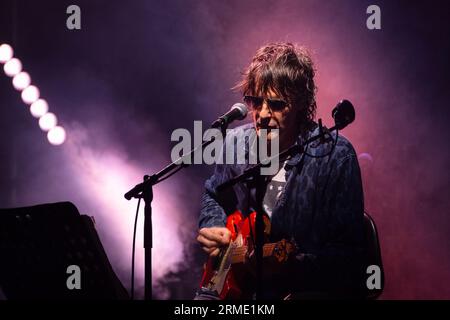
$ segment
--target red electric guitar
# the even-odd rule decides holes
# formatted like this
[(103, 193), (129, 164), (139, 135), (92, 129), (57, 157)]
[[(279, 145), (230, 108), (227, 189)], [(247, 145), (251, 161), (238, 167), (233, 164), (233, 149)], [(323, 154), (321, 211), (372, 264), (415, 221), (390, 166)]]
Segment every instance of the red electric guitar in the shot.
[[(252, 212), (248, 217), (244, 217), (240, 211), (237, 211), (228, 216), (226, 227), (230, 230), (232, 235), (230, 244), (223, 249), (218, 257), (210, 257), (205, 265), (200, 287), (217, 292), (220, 299), (224, 300), (229, 299), (251, 299), (255, 291), (255, 281), (254, 272), (249, 272), (249, 266), (244, 264), (253, 248), (251, 235), (255, 235), (255, 228), (256, 212)], [(287, 260), (289, 255), (295, 251), (295, 246), (284, 239), (275, 243), (266, 243), (263, 247), (263, 258), (271, 257), (281, 263)], [(266, 242), (270, 233), (270, 221), (268, 216), (264, 215), (264, 237)]]

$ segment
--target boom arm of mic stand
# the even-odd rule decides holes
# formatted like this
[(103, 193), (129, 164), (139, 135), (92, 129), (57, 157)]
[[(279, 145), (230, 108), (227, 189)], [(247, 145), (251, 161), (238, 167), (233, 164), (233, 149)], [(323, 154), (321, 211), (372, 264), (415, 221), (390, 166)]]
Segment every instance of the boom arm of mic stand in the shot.
[[(128, 201), (132, 198), (138, 198), (142, 197), (143, 190), (156, 184), (160, 182), (162, 178), (176, 169), (180, 167), (186, 167), (190, 165), (183, 162), (184, 158), (190, 157), (192, 155), (200, 149), (202, 150), (214, 141), (215, 141), (215, 137), (213, 137), (209, 140), (204, 142), (199, 146), (195, 148), (185, 155), (184, 155), (168, 165), (164, 168), (158, 172), (154, 174), (148, 179), (143, 182), (138, 184), (127, 192), (124, 196)], [(225, 133), (226, 127), (223, 126), (221, 127), (222, 135)]]
[[(145, 203), (144, 214), (144, 248), (145, 252), (144, 255), (145, 259), (144, 266), (145, 271), (144, 276), (145, 300), (152, 300), (152, 236), (153, 232), (152, 227), (152, 212), (151, 203), (153, 199), (153, 186), (172, 174), (176, 172), (177, 168), (189, 166), (183, 162), (184, 158), (192, 155), (200, 149), (203, 150), (203, 148), (212, 143), (216, 139), (213, 137), (209, 140), (204, 142), (199, 146), (190, 151), (188, 154), (184, 155), (175, 161), (171, 163), (157, 173), (150, 176), (146, 175), (143, 182), (138, 184), (126, 193), (124, 196), (128, 201), (132, 198), (143, 198)], [(226, 128), (226, 122), (221, 127), (223, 137), (226, 129)]]
[[(249, 178), (253, 177), (258, 174), (259, 169), (266, 166), (260, 162), (255, 165), (245, 170), (242, 174), (228, 180), (216, 187), (216, 191), (220, 192), (236, 184), (236, 183), (244, 181)], [(317, 135), (310, 138), (301, 145), (295, 144), (276, 155), (271, 157), (266, 161), (269, 163), (276, 158), (280, 159), (284, 158), (288, 156), (293, 156), (299, 153), (303, 152), (305, 146), (310, 143), (323, 137), (324, 133), (322, 132)], [(332, 132), (338, 128), (334, 126), (327, 131)]]

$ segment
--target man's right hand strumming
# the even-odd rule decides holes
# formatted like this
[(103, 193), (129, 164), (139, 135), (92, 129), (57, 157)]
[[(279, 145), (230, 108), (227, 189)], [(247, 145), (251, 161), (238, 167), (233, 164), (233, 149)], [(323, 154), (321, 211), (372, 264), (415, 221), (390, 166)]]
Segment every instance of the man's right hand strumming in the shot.
[(224, 246), (229, 244), (231, 240), (231, 232), (227, 228), (223, 227), (211, 227), (205, 228), (200, 229), (198, 234), (197, 241), (202, 245), (202, 249), (211, 256), (214, 257), (218, 255), (220, 251), (220, 248)]

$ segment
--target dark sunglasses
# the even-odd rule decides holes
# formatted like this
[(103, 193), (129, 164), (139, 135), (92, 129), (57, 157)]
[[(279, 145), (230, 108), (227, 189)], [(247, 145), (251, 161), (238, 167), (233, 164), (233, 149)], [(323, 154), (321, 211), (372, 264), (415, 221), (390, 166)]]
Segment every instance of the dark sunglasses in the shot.
[(265, 101), (270, 109), (273, 111), (282, 111), (288, 104), (287, 102), (283, 100), (273, 99), (266, 99), (262, 97), (251, 96), (249, 95), (245, 95), (244, 97), (244, 101), (248, 106), (250, 108), (256, 110), (260, 109)]

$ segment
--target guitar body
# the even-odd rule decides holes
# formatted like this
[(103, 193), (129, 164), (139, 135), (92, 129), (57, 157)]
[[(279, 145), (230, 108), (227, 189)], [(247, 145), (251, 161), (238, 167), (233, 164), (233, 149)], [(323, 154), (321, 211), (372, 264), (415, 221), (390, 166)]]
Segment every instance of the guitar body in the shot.
[[(244, 217), (240, 211), (237, 211), (228, 216), (226, 226), (230, 231), (232, 236), (230, 244), (222, 250), (218, 257), (210, 257), (204, 267), (204, 272), (201, 280), (200, 287), (217, 292), (221, 300), (251, 299), (255, 290), (255, 280), (254, 273), (250, 272), (247, 265), (245, 264), (248, 254), (254, 249), (253, 240), (256, 234), (255, 230), (256, 212), (252, 212), (248, 217)], [(293, 250), (293, 246), (282, 239), (279, 243), (271, 244), (265, 244), (263, 247), (263, 257), (274, 256), (280, 261), (285, 261), (287, 258), (286, 253)], [(263, 218), (264, 224), (264, 241), (267, 242), (270, 231), (270, 220), (265, 214)]]

